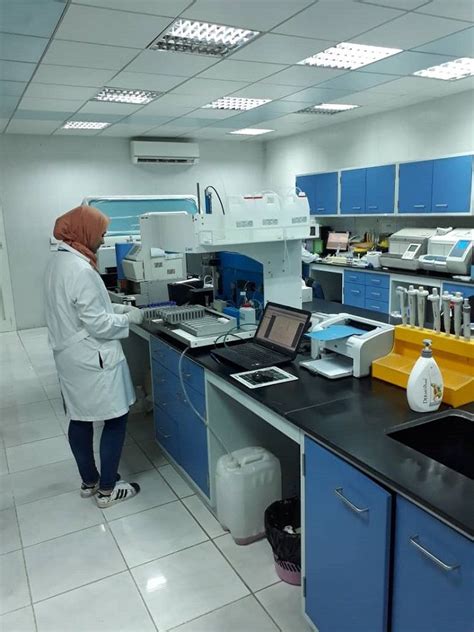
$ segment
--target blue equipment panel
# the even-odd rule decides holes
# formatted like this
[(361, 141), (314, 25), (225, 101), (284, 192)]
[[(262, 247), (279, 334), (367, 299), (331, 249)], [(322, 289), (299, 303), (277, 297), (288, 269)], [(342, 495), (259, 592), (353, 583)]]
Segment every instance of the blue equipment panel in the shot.
[(220, 261), (220, 265), (219, 272), (221, 276), (219, 286), (219, 298), (232, 302), (236, 304), (238, 301), (240, 291), (246, 291), (248, 299), (255, 299), (263, 305), (263, 265), (247, 256), (229, 252), (221, 252), (218, 254)]

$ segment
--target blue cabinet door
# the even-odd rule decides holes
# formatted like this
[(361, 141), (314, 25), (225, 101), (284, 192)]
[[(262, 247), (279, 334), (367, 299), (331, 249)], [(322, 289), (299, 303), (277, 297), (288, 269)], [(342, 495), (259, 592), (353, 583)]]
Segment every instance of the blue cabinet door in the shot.
[(180, 439), (178, 425), (174, 419), (170, 417), (164, 409), (157, 405), (154, 405), (154, 412), (155, 437), (158, 443), (175, 459), (177, 463), (181, 464), (181, 458)]
[(310, 208), (310, 213), (316, 215), (328, 215), (337, 213), (337, 198), (338, 194), (337, 185), (337, 171), (331, 173), (313, 174), (296, 177), (296, 186), (306, 194)]
[(396, 504), (396, 522), (394, 564), (392, 628), (393, 632), (471, 632), (474, 628), (474, 544), (452, 529), (406, 500), (398, 496)]
[(468, 298), (474, 295), (474, 286), (468, 286), (459, 284), (451, 283), (443, 283), (443, 292), (447, 290), (450, 294), (454, 294), (457, 292), (461, 292), (463, 298)]
[(387, 624), (389, 554), (390, 531), (391, 495), (363, 474), (307, 437), (305, 443), (306, 466), (305, 483), (305, 540), (306, 612), (320, 632), (384, 632)]
[(341, 214), (361, 214), (365, 212), (366, 202), (366, 169), (356, 169), (341, 171)]
[(432, 196), (433, 170), (433, 160), (399, 164), (399, 198), (398, 205), (400, 213), (426, 213), (431, 212)]
[(348, 305), (359, 307), (361, 308), (365, 307), (365, 286), (356, 284), (348, 283), (344, 282), (344, 287), (343, 304)]
[(375, 214), (394, 213), (395, 175), (395, 165), (386, 165), (384, 166), (367, 168), (366, 173), (366, 195), (365, 214)]
[(432, 200), (432, 213), (457, 213), (470, 211), (471, 195), (472, 169), (472, 156), (461, 156), (456, 157), (434, 160), (433, 175)]
[(209, 467), (208, 452), (207, 429), (206, 425), (196, 416), (189, 406), (180, 419), (180, 428), (181, 454), (182, 466), (189, 475), (205, 494), (209, 497), (210, 492), (209, 487)]

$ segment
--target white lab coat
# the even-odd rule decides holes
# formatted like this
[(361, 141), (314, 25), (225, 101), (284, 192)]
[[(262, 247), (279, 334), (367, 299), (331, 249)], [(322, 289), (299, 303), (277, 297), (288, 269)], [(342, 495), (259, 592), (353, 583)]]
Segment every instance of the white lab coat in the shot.
[(129, 336), (129, 321), (127, 315), (115, 313), (101, 276), (92, 268), (87, 258), (66, 244), (62, 243), (50, 262), (46, 272), (45, 287), (46, 320), (62, 393), (69, 418), (82, 421), (94, 421), (110, 419), (124, 415), (136, 399), (128, 366), (119, 339)]

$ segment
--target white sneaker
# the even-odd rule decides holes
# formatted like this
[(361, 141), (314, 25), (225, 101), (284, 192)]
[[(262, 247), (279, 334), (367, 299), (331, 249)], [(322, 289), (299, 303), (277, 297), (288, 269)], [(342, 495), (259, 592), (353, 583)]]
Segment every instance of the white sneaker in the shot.
[(87, 498), (91, 497), (97, 493), (99, 487), (99, 483), (94, 484), (96, 485), (90, 486), (85, 485), (87, 484), (82, 483), (81, 485), (80, 492), (80, 496), (83, 498)]
[(140, 492), (140, 486), (136, 483), (128, 483), (122, 480), (117, 482), (113, 490), (110, 495), (102, 494), (99, 490), (96, 495), (96, 500), (98, 507), (104, 509), (118, 503), (132, 498)]

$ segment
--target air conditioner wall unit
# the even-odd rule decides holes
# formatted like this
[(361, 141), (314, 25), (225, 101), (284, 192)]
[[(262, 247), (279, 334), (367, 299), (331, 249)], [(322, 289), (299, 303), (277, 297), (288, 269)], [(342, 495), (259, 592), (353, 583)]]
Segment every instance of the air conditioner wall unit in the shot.
[(130, 146), (131, 150), (131, 159), (134, 164), (158, 164), (162, 163), (180, 165), (193, 165), (199, 163), (199, 147), (197, 143), (164, 141), (157, 141), (137, 140), (131, 142)]

